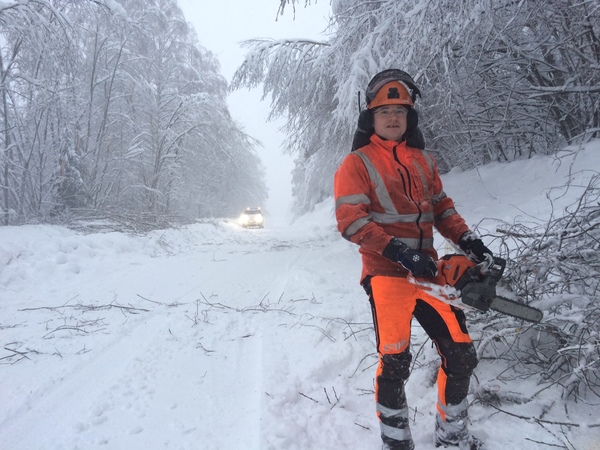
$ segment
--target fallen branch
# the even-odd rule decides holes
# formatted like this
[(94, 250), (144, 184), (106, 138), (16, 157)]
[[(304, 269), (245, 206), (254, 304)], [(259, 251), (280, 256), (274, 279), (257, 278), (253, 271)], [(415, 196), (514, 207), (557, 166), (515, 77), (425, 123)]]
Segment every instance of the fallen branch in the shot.
[(492, 404), (487, 404), (498, 411), (513, 417), (517, 418), (531, 422), (535, 422), (539, 424), (557, 425), (571, 427), (579, 427), (583, 426), (587, 428), (595, 428), (600, 427), (600, 423), (592, 424), (582, 424), (567, 422), (563, 422), (546, 420), (533, 417), (529, 416), (525, 416), (513, 413), (502, 409)]
[(112, 303), (111, 304), (99, 305), (95, 306), (91, 305), (85, 305), (81, 304), (75, 305), (69, 305), (50, 307), (46, 306), (42, 307), (28, 308), (20, 309), (19, 311), (51, 310), (57, 310), (67, 308), (71, 308), (71, 309), (88, 311), (103, 310), (114, 308), (120, 309), (128, 312), (132, 314), (137, 314), (140, 312), (149, 312), (150, 310), (145, 309), (141, 308), (137, 308), (130, 306), (124, 306)]
[(65, 325), (57, 328), (43, 336), (44, 340), (45, 339), (50, 335), (56, 332), (61, 331), (75, 331), (80, 332), (86, 334), (90, 333), (84, 329), (81, 328), (76, 326), (69, 326)]

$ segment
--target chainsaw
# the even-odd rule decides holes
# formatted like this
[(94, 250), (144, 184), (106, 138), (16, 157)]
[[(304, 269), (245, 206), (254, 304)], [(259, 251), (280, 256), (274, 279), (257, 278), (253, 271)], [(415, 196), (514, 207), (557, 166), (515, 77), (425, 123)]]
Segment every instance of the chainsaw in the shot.
[(478, 264), (473, 262), (463, 255), (456, 254), (444, 255), (437, 263), (438, 275), (433, 281), (427, 281), (409, 276), (409, 281), (418, 285), (429, 294), (442, 301), (456, 307), (484, 312), (490, 309), (516, 318), (535, 323), (541, 322), (543, 315), (542, 311), (526, 304), (497, 295), (496, 286), (503, 274), (506, 264), (504, 259), (488, 255), (487, 259)]

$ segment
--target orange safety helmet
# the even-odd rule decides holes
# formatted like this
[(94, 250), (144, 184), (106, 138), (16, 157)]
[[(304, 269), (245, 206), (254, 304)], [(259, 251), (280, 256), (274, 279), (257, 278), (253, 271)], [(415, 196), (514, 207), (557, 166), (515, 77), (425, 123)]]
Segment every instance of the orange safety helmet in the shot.
[(421, 95), (412, 78), (406, 72), (396, 69), (388, 69), (374, 76), (372, 80), (370, 81), (366, 91), (367, 108), (370, 109), (385, 105), (403, 105), (413, 108), (417, 95)]
[(403, 82), (397, 81), (393, 81), (384, 85), (377, 93), (372, 101), (367, 106), (368, 109), (372, 109), (386, 105), (402, 105), (411, 107), (415, 106), (408, 91), (408, 87)]

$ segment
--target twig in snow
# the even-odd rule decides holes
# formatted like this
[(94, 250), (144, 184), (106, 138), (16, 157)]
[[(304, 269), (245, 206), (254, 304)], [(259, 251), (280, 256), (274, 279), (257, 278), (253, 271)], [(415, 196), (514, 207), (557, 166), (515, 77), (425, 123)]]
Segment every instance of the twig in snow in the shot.
[(340, 400), (334, 387), (332, 387), (333, 392), (335, 397), (335, 403), (332, 403), (330, 399), (326, 388), (323, 388), (328, 402), (331, 406), (330, 410), (334, 408), (339, 402)]
[[(351, 323), (347, 322), (347, 324), (346, 328), (350, 328), (350, 332), (349, 334), (345, 336), (344, 340), (347, 340), (353, 337), (355, 341), (358, 341), (357, 335), (363, 332), (372, 332), (373, 328), (372, 324), (358, 330), (353, 330), (352, 325), (356, 325), (358, 324), (354, 323)], [(358, 325), (362, 325), (363, 325), (363, 323), (359, 323)]]
[(306, 395), (301, 392), (299, 392), (300, 395), (312, 401), (317, 404), (321, 403), (320, 402)]
[[(522, 419), (530, 422), (534, 422), (542, 424), (557, 425), (571, 427), (578, 427), (583, 426), (579, 423), (565, 422), (553, 421), (541, 419), (535, 417), (519, 415), (502, 409), (492, 404), (488, 405), (492, 407), (498, 411), (516, 418)], [(600, 427), (600, 422), (595, 424), (587, 424), (583, 427), (591, 428), (595, 428)]]
[[(350, 376), (350, 378), (353, 378), (356, 374), (363, 361), (364, 361), (368, 358), (374, 356), (372, 355), (376, 355), (376, 353), (372, 353), (364, 356), (359, 362), (355, 370)], [(378, 358), (374, 363), (368, 366), (367, 368), (363, 369), (363, 372), (368, 369), (372, 367), (378, 363)]]
[(357, 389), (360, 393), (360, 395), (366, 395), (373, 396), (375, 392), (373, 389)]
[(77, 355), (82, 354), (84, 354), (89, 352), (92, 350), (88, 350), (85, 345), (85, 343), (83, 347), (83, 348), (77, 352), (76, 353)]
[(169, 303), (167, 304), (149, 299), (142, 296), (138, 294), (136, 294), (138, 297), (149, 302), (157, 304), (162, 306), (173, 307), (177, 307), (181, 305), (181, 303), (177, 302)]
[(268, 301), (267, 304), (268, 305), (263, 305), (263, 303), (269, 294), (269, 292), (267, 292), (263, 297), (259, 303), (259, 307), (264, 308), (262, 309), (267, 309), (269, 305)]
[(22, 357), (17, 360), (10, 363), (13, 364), (25, 358), (30, 359), (26, 354), (30, 352), (21, 352), (17, 350), (9, 348), (5, 346), (4, 349), (6, 350), (15, 353), (12, 355), (8, 355), (4, 357), (0, 358), (0, 360), (13, 358), (16, 354), (20, 355)]
[(336, 339), (329, 334), (322, 328), (318, 326), (314, 325), (306, 324), (301, 324), (302, 327), (312, 327), (317, 329), (326, 337), (332, 342), (336, 342)]
[(162, 303), (157, 301), (151, 300), (147, 298), (140, 295), (141, 294), (136, 294), (138, 297), (146, 301), (160, 305), (165, 305)]
[(214, 350), (209, 350), (205, 348), (201, 342), (198, 342), (196, 348), (200, 348), (207, 354), (215, 352)]
[(526, 437), (525, 440), (533, 442), (538, 444), (545, 445), (550, 447), (565, 448), (564, 445), (561, 445), (544, 442), (536, 440), (529, 438)]
[[(196, 309), (194, 317), (192, 318), (187, 315), (185, 316), (189, 319), (194, 322), (194, 326), (198, 324), (199, 320), (199, 300), (194, 301), (196, 305)], [(205, 317), (206, 319), (206, 316)]]
[(67, 331), (65, 330), (76, 331), (82, 333), (88, 334), (89, 332), (88, 331), (77, 326), (72, 326), (64, 325), (58, 327), (52, 331), (51, 331), (42, 337), (43, 338), (45, 339), (52, 334), (59, 331)]

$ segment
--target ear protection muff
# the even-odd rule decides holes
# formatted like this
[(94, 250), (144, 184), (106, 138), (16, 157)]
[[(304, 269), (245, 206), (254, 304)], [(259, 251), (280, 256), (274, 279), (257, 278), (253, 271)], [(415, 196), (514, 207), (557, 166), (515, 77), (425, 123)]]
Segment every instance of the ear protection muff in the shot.
[(407, 128), (406, 132), (407, 134), (413, 131), (417, 128), (418, 124), (418, 115), (417, 111), (413, 108), (409, 108), (407, 115)]

